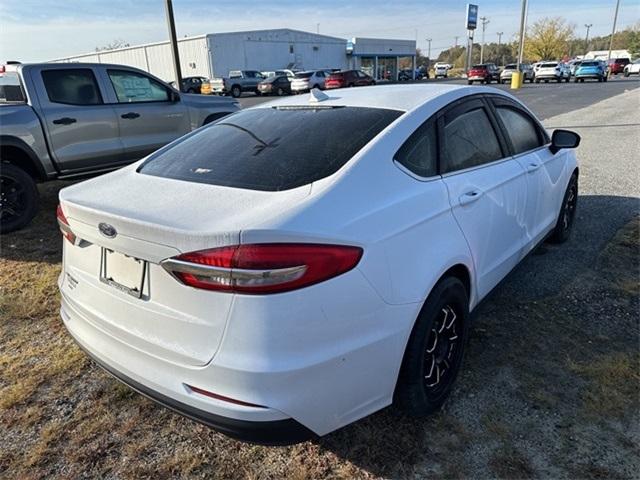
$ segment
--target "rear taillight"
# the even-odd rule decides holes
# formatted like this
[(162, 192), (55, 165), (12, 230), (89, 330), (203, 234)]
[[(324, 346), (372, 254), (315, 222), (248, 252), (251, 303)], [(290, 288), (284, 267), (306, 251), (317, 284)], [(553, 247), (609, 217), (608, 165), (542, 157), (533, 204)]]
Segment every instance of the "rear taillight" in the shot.
[(183, 284), (200, 289), (251, 294), (266, 294), (284, 292), (304, 287), (324, 281), (344, 273), (354, 268), (362, 257), (362, 248), (352, 246), (311, 244), (273, 243), (275, 244), (252, 244), (223, 247), (187, 253), (165, 260), (161, 264), (164, 268)]
[(59, 204), (56, 212), (58, 225), (61, 232), (63, 236), (70, 242), (75, 245), (77, 241), (77, 237), (76, 236), (71, 229), (62, 209), (61, 205)]

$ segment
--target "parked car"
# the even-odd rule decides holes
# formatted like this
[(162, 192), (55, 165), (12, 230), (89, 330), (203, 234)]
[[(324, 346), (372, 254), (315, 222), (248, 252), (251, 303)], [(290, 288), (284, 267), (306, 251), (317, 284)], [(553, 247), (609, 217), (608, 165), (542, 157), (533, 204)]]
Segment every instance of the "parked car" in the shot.
[(215, 93), (230, 95), (236, 98), (240, 97), (244, 92), (251, 92), (259, 94), (258, 88), (258, 84), (266, 78), (261, 72), (253, 70), (234, 70), (229, 72), (228, 78), (215, 78), (210, 81), (212, 87), (212, 91)]
[(310, 70), (312, 71), (307, 71), (296, 73), (295, 77), (291, 80), (291, 91), (294, 93), (300, 93), (311, 90), (312, 88), (325, 89), (325, 83), (326, 77), (330, 74), (325, 70)]
[(607, 80), (607, 76), (604, 71), (601, 63), (595, 60), (583, 60), (578, 68), (576, 69), (574, 77), (574, 82), (584, 82), (585, 79), (595, 79), (602, 82)]
[[(180, 91), (185, 93), (202, 94), (211, 94), (211, 86), (209, 82), (209, 79), (205, 77), (196, 76), (194, 77), (187, 77), (182, 79), (182, 83)], [(176, 88), (176, 81), (170, 81), (169, 85)]]
[(425, 78), (429, 79), (429, 75), (427, 71), (421, 68), (416, 68), (415, 70), (411, 69), (401, 69), (398, 73), (398, 81), (403, 81), (420, 80)]
[(537, 84), (543, 81), (547, 83), (551, 80), (555, 81), (559, 83), (563, 81), (569, 82), (570, 74), (568, 68), (561, 62), (554, 62), (546, 62), (540, 63), (535, 73), (535, 77), (534, 79)]
[(259, 92), (263, 95), (275, 95), (279, 96), (292, 94), (291, 85), (291, 80), (289, 77), (282, 75), (278, 76), (272, 76), (267, 78), (261, 82), (258, 86)]
[(573, 77), (575, 74), (576, 69), (579, 67), (582, 61), (583, 60), (576, 60), (569, 62), (569, 69), (570, 77)]
[(614, 59), (611, 59), (608, 63), (609, 70), (611, 75), (617, 75), (623, 73), (626, 66), (631, 63), (629, 58), (618, 58)]
[(325, 88), (328, 89), (348, 87), (362, 86), (375, 85), (375, 80), (370, 76), (359, 70), (347, 70), (343, 71), (335, 72), (329, 75), (325, 81)]
[(437, 78), (441, 77), (443, 78), (447, 78), (448, 76), (448, 72), (451, 67), (449, 64), (437, 62), (434, 66), (434, 77)]
[(495, 64), (491, 63), (485, 63), (483, 64), (478, 64), (471, 67), (467, 73), (467, 82), (470, 86), (473, 82), (477, 81), (488, 84), (493, 81), (500, 82), (500, 74), (499, 70)]
[(283, 69), (281, 70), (269, 71), (265, 71), (261, 72), (264, 77), (266, 78), (274, 76), (285, 76), (289, 78), (293, 78), (297, 72), (294, 71), (289, 69)]
[(638, 75), (640, 74), (640, 59), (638, 59), (633, 62), (625, 66), (624, 69), (623, 73), (625, 77), (628, 77), (633, 74)]
[[(507, 64), (500, 74), (500, 82), (503, 84), (510, 82), (513, 72), (515, 72), (517, 68), (517, 64)], [(523, 76), (523, 82), (529, 81), (531, 83), (534, 79), (534, 75), (533, 68), (528, 64), (520, 64), (520, 71)]]
[(239, 109), (239, 104), (232, 100), (180, 93), (152, 75), (137, 69), (121, 65), (78, 63), (44, 63), (0, 66), (0, 187), (0, 232), (4, 233), (20, 229), (29, 223), (38, 210), (37, 182), (90, 175), (118, 168), (141, 158), (194, 129)]
[(514, 97), (494, 89), (423, 85), (388, 85), (377, 89), (346, 89), (331, 97), (323, 92), (284, 98), (239, 112), (186, 136), (135, 165), (61, 190), (58, 218), (64, 238), (60, 287), (62, 321), (76, 342), (109, 373), (153, 400), (228, 435), (257, 443), (284, 444), (331, 432), (393, 403), (412, 415), (425, 415), (440, 409), (454, 386), (469, 334), (470, 314), (498, 283), (545, 238), (562, 243), (571, 233), (578, 198), (577, 133), (556, 129), (551, 139), (536, 117)]

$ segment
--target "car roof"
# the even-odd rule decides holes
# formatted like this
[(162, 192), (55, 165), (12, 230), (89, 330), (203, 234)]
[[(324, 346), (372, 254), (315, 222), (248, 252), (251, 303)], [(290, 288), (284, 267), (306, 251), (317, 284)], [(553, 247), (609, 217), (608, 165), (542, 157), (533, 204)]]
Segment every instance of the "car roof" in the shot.
[[(292, 96), (261, 104), (251, 108), (268, 108), (276, 106), (290, 106), (295, 107), (315, 105), (322, 107), (339, 106), (362, 107), (383, 108), (404, 111), (408, 111), (448, 93), (460, 90), (467, 90), (474, 93), (488, 93), (483, 89), (476, 87), (471, 87), (451, 85), (423, 85), (419, 84), (403, 85), (392, 84), (369, 87), (350, 88), (327, 90), (323, 92), (329, 98), (318, 103), (311, 103), (309, 94)], [(489, 89), (491, 93), (501, 94), (501, 90)]]

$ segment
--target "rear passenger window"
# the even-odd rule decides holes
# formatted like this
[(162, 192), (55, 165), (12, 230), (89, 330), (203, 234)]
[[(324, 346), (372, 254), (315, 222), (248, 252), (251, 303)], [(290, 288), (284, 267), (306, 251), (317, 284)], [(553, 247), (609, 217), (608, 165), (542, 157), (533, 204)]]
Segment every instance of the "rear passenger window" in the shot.
[(543, 146), (536, 126), (529, 117), (513, 108), (498, 106), (496, 110), (503, 124), (514, 149), (514, 154), (522, 153)]
[(434, 120), (429, 120), (417, 129), (407, 140), (398, 151), (394, 157), (396, 161), (412, 172), (422, 177), (429, 177), (437, 174), (437, 132), (436, 125)]
[(91, 105), (102, 104), (102, 98), (94, 75), (91, 69), (52, 69), (52, 70), (42, 70), (42, 77), (48, 97), (51, 102), (58, 103), (76, 105)]
[(487, 114), (483, 108), (475, 108), (459, 115), (447, 123), (444, 128), (443, 163), (443, 173), (469, 168), (497, 160), (503, 157), (498, 139)]

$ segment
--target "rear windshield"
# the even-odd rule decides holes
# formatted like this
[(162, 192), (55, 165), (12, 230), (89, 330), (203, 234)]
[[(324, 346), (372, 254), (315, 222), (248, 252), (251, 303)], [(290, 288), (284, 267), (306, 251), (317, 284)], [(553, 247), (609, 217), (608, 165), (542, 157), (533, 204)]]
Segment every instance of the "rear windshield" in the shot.
[(479, 64), (477, 65), (473, 65), (472, 69), (486, 69), (487, 67), (487, 65), (483, 64)]
[(21, 84), (20, 78), (17, 72), (5, 72), (0, 74), (0, 103), (17, 102), (24, 103), (26, 100)]
[(505, 70), (514, 70), (516, 69), (516, 65), (514, 64), (509, 64), (504, 67)]
[(295, 76), (297, 78), (309, 78), (312, 76), (313, 72), (303, 72), (301, 73), (296, 73)]
[(580, 66), (588, 67), (591, 66), (599, 66), (599, 64), (600, 63), (591, 61), (592, 62), (589, 62), (585, 61), (581, 63)]
[(559, 64), (555, 63), (543, 63), (542, 65), (541, 63), (541, 68), (554, 68)]
[(372, 108), (348, 107), (330, 108), (326, 107), (310, 108), (280, 107), (251, 109), (232, 114), (189, 136), (168, 149), (149, 158), (139, 169), (140, 173), (185, 181), (256, 190), (269, 191), (286, 190), (308, 184), (333, 174), (388, 125), (401, 115), (400, 111)]

